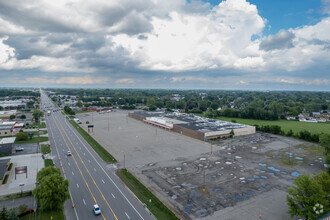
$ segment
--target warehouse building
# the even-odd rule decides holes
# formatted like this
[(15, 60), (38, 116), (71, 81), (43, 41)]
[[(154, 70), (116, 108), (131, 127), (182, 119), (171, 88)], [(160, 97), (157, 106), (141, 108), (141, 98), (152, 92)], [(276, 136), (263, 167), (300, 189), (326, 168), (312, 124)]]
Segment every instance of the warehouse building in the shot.
[(7, 138), (1, 138), (0, 141), (0, 155), (9, 155), (7, 154), (11, 155), (12, 152), (14, 147), (14, 143), (16, 139), (16, 137), (11, 137)]
[(235, 136), (247, 135), (255, 133), (255, 127), (253, 126), (244, 125), (235, 123), (212, 119), (196, 116), (192, 114), (184, 114), (173, 112), (158, 112), (138, 111), (128, 113), (129, 117), (142, 121), (145, 123), (172, 131), (194, 138), (205, 141), (208, 140), (221, 138), (231, 136), (231, 132), (233, 131)]

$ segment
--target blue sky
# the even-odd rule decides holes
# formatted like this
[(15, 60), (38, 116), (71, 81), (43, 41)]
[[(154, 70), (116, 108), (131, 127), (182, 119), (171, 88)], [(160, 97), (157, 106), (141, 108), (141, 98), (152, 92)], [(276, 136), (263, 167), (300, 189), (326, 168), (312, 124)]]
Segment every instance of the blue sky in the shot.
[[(325, 15), (322, 11), (322, 5), (321, 1), (317, 0), (249, 0), (247, 1), (257, 6), (259, 13), (262, 17), (267, 19), (268, 23), (271, 27), (270, 28), (266, 28), (264, 32), (267, 34), (276, 34), (279, 30), (283, 29), (287, 29), (299, 27), (305, 25), (313, 25), (320, 21)], [(209, 0), (211, 1), (204, 0), (212, 5), (218, 5), (220, 1), (218, 0)]]
[(200, 89), (293, 90), (317, 90), (330, 91), (330, 0), (241, 0), (205, 1), (169, 0), (165, 1), (145, 0), (100, 0), (96, 1), (72, 0), (60, 0), (56, 1), (38, 0), (30, 1), (22, 0), (0, 1), (0, 86), (82, 87), (113, 88), (167, 88)]

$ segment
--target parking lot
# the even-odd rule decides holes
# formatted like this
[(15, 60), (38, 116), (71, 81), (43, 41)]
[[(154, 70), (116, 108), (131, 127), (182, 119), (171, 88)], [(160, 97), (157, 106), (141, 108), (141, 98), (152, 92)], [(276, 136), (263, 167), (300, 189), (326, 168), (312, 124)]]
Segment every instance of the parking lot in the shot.
[(237, 137), (213, 143), (208, 143), (150, 126), (134, 119), (128, 118), (126, 110), (102, 114), (95, 113), (81, 114), (77, 116), (82, 122), (82, 127), (87, 130), (86, 119), (94, 126), (93, 137), (120, 161), (119, 166), (125, 166), (132, 172), (163, 201), (167, 203), (176, 213), (186, 219), (221, 219), (243, 219), (256, 219), (260, 216), (264, 219), (291, 219), (287, 213), (286, 198), (286, 192), (296, 177), (302, 174), (313, 173), (323, 169), (323, 155), (305, 150), (315, 145), (283, 137), (260, 133), (243, 137)]

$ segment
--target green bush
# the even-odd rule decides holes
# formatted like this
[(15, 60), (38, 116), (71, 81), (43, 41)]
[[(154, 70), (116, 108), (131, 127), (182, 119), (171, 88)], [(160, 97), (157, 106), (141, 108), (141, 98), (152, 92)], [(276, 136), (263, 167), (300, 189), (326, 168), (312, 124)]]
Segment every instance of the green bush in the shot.
[(28, 134), (23, 132), (20, 132), (15, 135), (16, 137), (16, 141), (23, 141), (28, 140)]

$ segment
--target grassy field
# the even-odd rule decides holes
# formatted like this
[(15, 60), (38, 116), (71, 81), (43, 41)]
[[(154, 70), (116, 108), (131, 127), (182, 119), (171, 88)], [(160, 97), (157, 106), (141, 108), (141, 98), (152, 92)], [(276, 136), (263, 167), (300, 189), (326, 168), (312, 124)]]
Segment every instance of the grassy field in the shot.
[[(15, 144), (23, 144), (32, 143), (36, 143), (38, 142), (38, 138), (36, 137), (31, 138), (33, 139), (28, 138), (28, 140), (20, 141), (15, 141)], [(39, 142), (43, 142), (48, 141), (48, 137), (39, 137)]]
[(33, 123), (28, 125), (28, 127), (34, 127), (38, 126), (40, 128), (46, 128), (46, 125), (43, 121), (41, 124)]
[[(121, 169), (116, 172), (119, 177), (126, 185), (139, 199), (142, 203), (146, 204), (148, 208), (158, 220), (162, 220), (179, 219), (156, 197), (141, 183), (130, 173), (125, 169)], [(150, 200), (151, 198), (151, 202), (149, 202)]]
[(330, 123), (312, 123), (308, 122), (290, 121), (285, 120), (271, 121), (261, 120), (247, 119), (235, 118), (223, 117), (219, 117), (216, 119), (227, 121), (236, 120), (237, 123), (249, 125), (256, 125), (256, 124), (260, 126), (263, 125), (276, 125), (281, 126), (281, 128), (284, 132), (288, 132), (291, 128), (294, 133), (296, 133), (305, 130), (309, 131), (313, 134), (319, 133), (317, 134), (324, 133), (330, 134)]
[(61, 220), (65, 220), (64, 215), (62, 210), (56, 211), (43, 211), (43, 212), (38, 210), (36, 216), (35, 213), (31, 213), (22, 217), (18, 218), (21, 220), (41, 219), (46, 220), (46, 219)]
[(42, 154), (46, 154), (51, 152), (50, 145), (41, 145), (41, 148)]
[(107, 151), (93, 138), (84, 130), (79, 126), (72, 120), (69, 120), (69, 121), (72, 125), (80, 134), (89, 144), (95, 151), (105, 162), (111, 163), (115, 163), (118, 161)]
[(93, 111), (75, 111), (75, 114), (78, 114), (91, 112)]
[[(48, 133), (47, 130), (39, 130), (39, 135), (43, 135)], [(35, 138), (38, 134), (38, 131), (29, 131), (24, 133), (33, 133)]]

